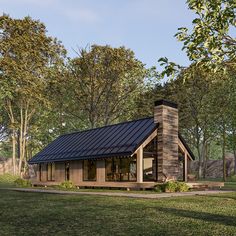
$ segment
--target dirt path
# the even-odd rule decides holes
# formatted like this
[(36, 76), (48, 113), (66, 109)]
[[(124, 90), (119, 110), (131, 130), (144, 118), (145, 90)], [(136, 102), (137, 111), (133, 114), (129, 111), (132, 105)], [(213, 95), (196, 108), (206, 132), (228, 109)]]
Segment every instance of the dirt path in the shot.
[(92, 192), (80, 191), (82, 192), (76, 191), (64, 191), (60, 190), (40, 189), (20, 188), (4, 188), (7, 190), (17, 191), (26, 192), (45, 193), (56, 194), (79, 195), (91, 195), (112, 196), (125, 197), (136, 198), (155, 199), (173, 197), (196, 196), (194, 195), (209, 195), (214, 194), (225, 193), (234, 192), (232, 191), (213, 190), (203, 191), (193, 191), (189, 192), (173, 193), (160, 193), (154, 194), (156, 193), (150, 194), (135, 193), (131, 193), (105, 192)]

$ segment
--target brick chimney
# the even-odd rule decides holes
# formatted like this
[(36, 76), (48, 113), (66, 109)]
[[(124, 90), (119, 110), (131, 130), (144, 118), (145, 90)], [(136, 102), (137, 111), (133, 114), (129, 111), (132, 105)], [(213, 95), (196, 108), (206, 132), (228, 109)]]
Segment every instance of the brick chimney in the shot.
[(159, 100), (155, 102), (154, 115), (154, 122), (158, 125), (157, 138), (158, 152), (157, 150), (158, 158), (158, 181), (163, 181), (171, 179), (177, 179), (178, 174), (179, 170), (178, 159), (178, 108), (177, 104), (166, 100)]

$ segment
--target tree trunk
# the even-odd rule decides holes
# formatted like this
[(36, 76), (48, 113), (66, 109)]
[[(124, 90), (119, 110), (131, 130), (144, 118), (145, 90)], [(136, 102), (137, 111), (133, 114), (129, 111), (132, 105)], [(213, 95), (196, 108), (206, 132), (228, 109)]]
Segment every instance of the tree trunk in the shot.
[(207, 172), (207, 168), (208, 154), (208, 145), (206, 142), (204, 145), (204, 150), (203, 148), (204, 153), (203, 164), (203, 177), (205, 180)]
[(223, 180), (225, 183), (226, 179), (226, 161), (225, 152), (226, 140), (225, 125), (224, 123), (223, 127), (222, 140), (222, 151), (223, 167)]
[(12, 155), (13, 169), (13, 174), (16, 175), (16, 142), (15, 131), (13, 131), (12, 138)]
[(236, 175), (236, 149), (234, 149), (234, 175)]

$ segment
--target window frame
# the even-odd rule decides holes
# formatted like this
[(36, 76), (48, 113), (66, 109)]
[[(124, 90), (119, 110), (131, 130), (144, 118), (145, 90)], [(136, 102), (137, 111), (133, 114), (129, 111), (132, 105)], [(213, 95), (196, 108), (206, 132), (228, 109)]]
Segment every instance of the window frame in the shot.
[[(97, 180), (97, 160), (95, 160), (91, 159), (91, 160), (86, 159), (84, 160), (83, 161), (83, 165), (82, 163), (83, 167), (83, 181), (86, 182), (96, 182)], [(87, 162), (92, 161), (95, 163), (95, 179), (91, 180), (92, 179), (85, 179), (85, 168), (84, 170), (85, 163), (84, 165), (85, 161), (89, 161)]]
[[(125, 157), (127, 158), (116, 157), (112, 157), (108, 159), (105, 159), (105, 181), (108, 182), (137, 182), (137, 159), (136, 154), (133, 158)], [(128, 180), (122, 180), (122, 174), (121, 170), (122, 164), (122, 160), (126, 160), (124, 159), (130, 159), (135, 160), (135, 167), (136, 173), (135, 171), (136, 179), (134, 180), (130, 180), (130, 174), (131, 174), (129, 171), (128, 176)], [(112, 177), (113, 179), (111, 180), (107, 179), (107, 164), (108, 164), (107, 162), (108, 160), (112, 160)], [(119, 180), (114, 180), (114, 175), (116, 174), (114, 170), (115, 169), (114, 166), (115, 160), (113, 159), (117, 159), (119, 160), (118, 171), (119, 176)], [(130, 169), (130, 166), (129, 167)]]

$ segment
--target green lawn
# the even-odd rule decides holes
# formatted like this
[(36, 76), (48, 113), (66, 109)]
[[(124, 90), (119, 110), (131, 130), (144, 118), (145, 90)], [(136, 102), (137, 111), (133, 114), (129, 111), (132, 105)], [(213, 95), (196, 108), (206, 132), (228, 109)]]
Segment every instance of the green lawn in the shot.
[(236, 193), (231, 193), (208, 196), (201, 196), (172, 198), (155, 200), (122, 198), (122, 197), (87, 196), (67, 195), (60, 195), (40, 193), (29, 193), (0, 190), (0, 235), (24, 235), (28, 236), (39, 235), (92, 235), (187, 235), (236, 235)]

